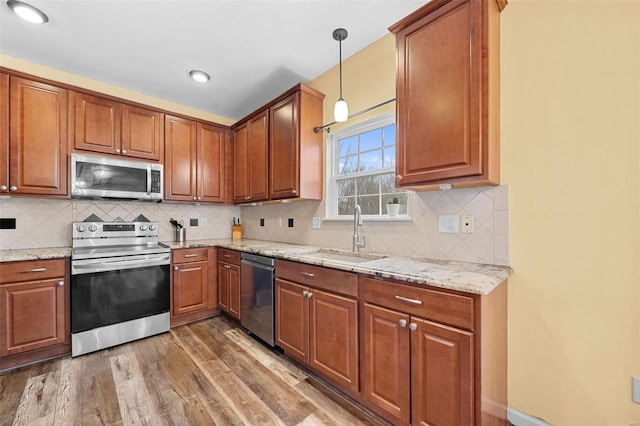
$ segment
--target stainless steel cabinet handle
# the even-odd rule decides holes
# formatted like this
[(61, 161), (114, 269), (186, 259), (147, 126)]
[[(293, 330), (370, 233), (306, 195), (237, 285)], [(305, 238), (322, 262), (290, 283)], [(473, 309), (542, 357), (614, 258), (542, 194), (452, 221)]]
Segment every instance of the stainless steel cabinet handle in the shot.
[(177, 270), (175, 271), (179, 270), (179, 267), (178, 266), (174, 266), (174, 270)]
[(245, 196), (245, 199), (248, 200), (252, 197), (249, 196)]
[(6, 191), (8, 189), (6, 185), (0, 185), (0, 191)]
[(122, 153), (125, 154), (127, 153), (127, 150), (122, 150)]
[(395, 299), (403, 301), (409, 303), (413, 304), (420, 305), (423, 303), (421, 300), (412, 299), (401, 296), (396, 295), (395, 298)]
[(222, 256), (226, 258), (231, 258), (232, 256), (233, 255), (225, 254)]
[(307, 290), (303, 290), (302, 293), (302, 294), (304, 297), (308, 297), (308, 292)]
[(17, 191), (18, 188), (15, 186), (11, 186), (10, 189), (10, 191), (14, 192)]
[(231, 266), (229, 265), (225, 265), (223, 266), (227, 269), (231, 269)]
[(64, 285), (64, 281), (59, 281), (57, 285), (60, 287), (63, 287)]
[(297, 194), (297, 192), (295, 189), (293, 190), (292, 191), (293, 194)]
[(308, 277), (314, 277), (315, 275), (315, 274), (307, 272), (300, 272), (301, 275)]
[(21, 270), (20, 273), (32, 273), (43, 272), (47, 270), (47, 268), (33, 268), (35, 269)]
[(415, 323), (411, 323), (409, 324), (409, 328), (411, 331), (415, 331), (417, 329), (417, 325)]
[(194, 195), (193, 200), (197, 200), (197, 196), (196, 198)]
[(116, 147), (115, 151), (116, 153), (120, 153), (121, 152), (119, 148), (118, 150)]
[(196, 257), (199, 255), (197, 254), (186, 254), (185, 253), (184, 258), (191, 258)]
[(399, 323), (400, 327), (406, 327), (407, 323), (408, 322), (404, 319), (400, 319), (402, 320), (399, 320)]
[(201, 200), (202, 198), (203, 197), (198, 197), (198, 200)]
[(396, 178), (397, 181), (401, 181), (403, 178), (403, 176), (401, 175), (397, 175)]
[(313, 294), (312, 292), (307, 292), (307, 293), (306, 297), (309, 298), (310, 298), (314, 295)]

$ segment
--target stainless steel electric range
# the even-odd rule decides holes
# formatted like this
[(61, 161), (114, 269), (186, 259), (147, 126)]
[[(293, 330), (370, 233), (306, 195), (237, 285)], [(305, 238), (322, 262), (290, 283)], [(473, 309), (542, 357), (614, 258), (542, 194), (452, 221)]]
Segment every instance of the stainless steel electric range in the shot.
[(100, 222), (98, 217), (90, 216), (91, 222), (73, 222), (71, 270), (71, 309), (72, 357), (168, 331), (170, 322), (170, 248), (159, 243), (158, 222), (148, 222), (142, 215), (133, 222)]

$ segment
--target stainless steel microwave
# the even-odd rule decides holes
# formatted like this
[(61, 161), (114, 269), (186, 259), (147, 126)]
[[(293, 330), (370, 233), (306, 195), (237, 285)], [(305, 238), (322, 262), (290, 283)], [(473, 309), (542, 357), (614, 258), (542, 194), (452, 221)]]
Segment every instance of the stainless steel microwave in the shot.
[(71, 196), (75, 198), (111, 198), (156, 201), (161, 201), (163, 196), (163, 164), (135, 161), (72, 153), (71, 158)]

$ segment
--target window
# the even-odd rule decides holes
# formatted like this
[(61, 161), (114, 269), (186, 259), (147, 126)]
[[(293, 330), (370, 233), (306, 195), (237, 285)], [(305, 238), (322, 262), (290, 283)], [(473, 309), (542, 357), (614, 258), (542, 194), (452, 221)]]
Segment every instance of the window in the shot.
[(396, 197), (401, 205), (399, 216), (407, 217), (407, 195), (405, 191), (395, 190), (395, 155), (396, 151), (395, 140), (396, 131), (394, 114), (389, 114), (384, 116), (358, 124), (328, 136), (327, 151), (327, 218), (352, 217), (356, 203), (360, 205), (363, 215), (372, 218), (388, 217), (386, 205)]

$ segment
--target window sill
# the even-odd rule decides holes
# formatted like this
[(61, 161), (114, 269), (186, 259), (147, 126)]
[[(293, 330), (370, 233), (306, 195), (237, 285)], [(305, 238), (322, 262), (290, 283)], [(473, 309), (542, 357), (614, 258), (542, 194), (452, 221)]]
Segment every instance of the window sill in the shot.
[[(412, 217), (408, 216), (397, 216), (393, 217), (385, 216), (369, 217), (363, 216), (362, 218), (363, 222), (412, 222)], [(322, 219), (322, 222), (353, 222), (353, 217), (328, 217)]]

